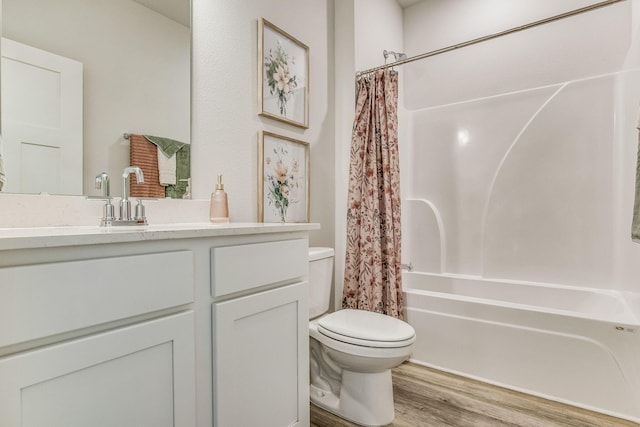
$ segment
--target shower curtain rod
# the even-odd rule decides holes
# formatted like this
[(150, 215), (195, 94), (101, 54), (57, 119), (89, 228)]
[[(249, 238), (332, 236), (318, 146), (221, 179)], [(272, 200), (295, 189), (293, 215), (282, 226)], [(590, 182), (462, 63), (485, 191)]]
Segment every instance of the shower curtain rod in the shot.
[(510, 34), (559, 20), (620, 2), (626, 0), (607, 0), (584, 7), (553, 16), (516, 27), (503, 31), (474, 39), (411, 57), (391, 63), (383, 65), (362, 71), (356, 72), (356, 78), (372, 73), (379, 70), (401, 65), (444, 53)]

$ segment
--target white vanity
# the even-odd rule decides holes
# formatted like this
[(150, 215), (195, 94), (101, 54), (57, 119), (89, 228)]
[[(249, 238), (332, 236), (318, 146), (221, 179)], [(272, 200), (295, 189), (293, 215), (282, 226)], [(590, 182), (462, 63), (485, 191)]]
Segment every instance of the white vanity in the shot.
[(233, 224), (222, 226), (203, 224), (181, 224), (161, 226), (111, 228), (89, 227), (0, 229), (0, 426), (220, 426), (308, 426), (308, 358), (307, 261), (308, 231), (320, 228), (315, 224)]

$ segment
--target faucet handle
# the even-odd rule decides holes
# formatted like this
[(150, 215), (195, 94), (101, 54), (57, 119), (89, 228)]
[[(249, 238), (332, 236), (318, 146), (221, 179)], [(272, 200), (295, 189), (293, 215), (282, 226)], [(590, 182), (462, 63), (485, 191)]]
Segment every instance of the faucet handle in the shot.
[(110, 226), (116, 218), (115, 217), (115, 208), (112, 203), (112, 197), (108, 196), (109, 197), (97, 196), (88, 196), (87, 199), (92, 200), (104, 200), (105, 202), (103, 209), (103, 214), (100, 225), (103, 226)]
[(147, 220), (145, 214), (145, 208), (143, 204), (142, 203), (143, 199), (142, 198), (138, 198), (138, 202), (135, 208), (135, 213), (134, 220), (139, 223), (142, 224), (146, 225), (147, 224)]

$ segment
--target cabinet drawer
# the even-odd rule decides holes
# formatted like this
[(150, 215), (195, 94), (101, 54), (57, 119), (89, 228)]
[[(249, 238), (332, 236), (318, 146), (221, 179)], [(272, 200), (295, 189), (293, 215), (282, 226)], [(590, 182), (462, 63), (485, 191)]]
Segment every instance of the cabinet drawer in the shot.
[(193, 255), (191, 251), (170, 252), (14, 267), (0, 268), (0, 347), (27, 341), (193, 302), (194, 290)]
[(235, 246), (211, 248), (211, 259), (212, 295), (215, 297), (248, 290), (269, 284), (300, 278), (307, 274), (308, 264), (308, 243), (306, 239), (292, 240)]

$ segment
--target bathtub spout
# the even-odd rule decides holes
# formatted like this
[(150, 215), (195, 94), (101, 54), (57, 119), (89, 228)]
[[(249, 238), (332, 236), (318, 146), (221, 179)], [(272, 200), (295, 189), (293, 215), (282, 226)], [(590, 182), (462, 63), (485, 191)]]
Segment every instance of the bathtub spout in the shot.
[(410, 260), (409, 264), (401, 264), (401, 269), (406, 270), (409, 272), (412, 272), (414, 268), (411, 261)]

